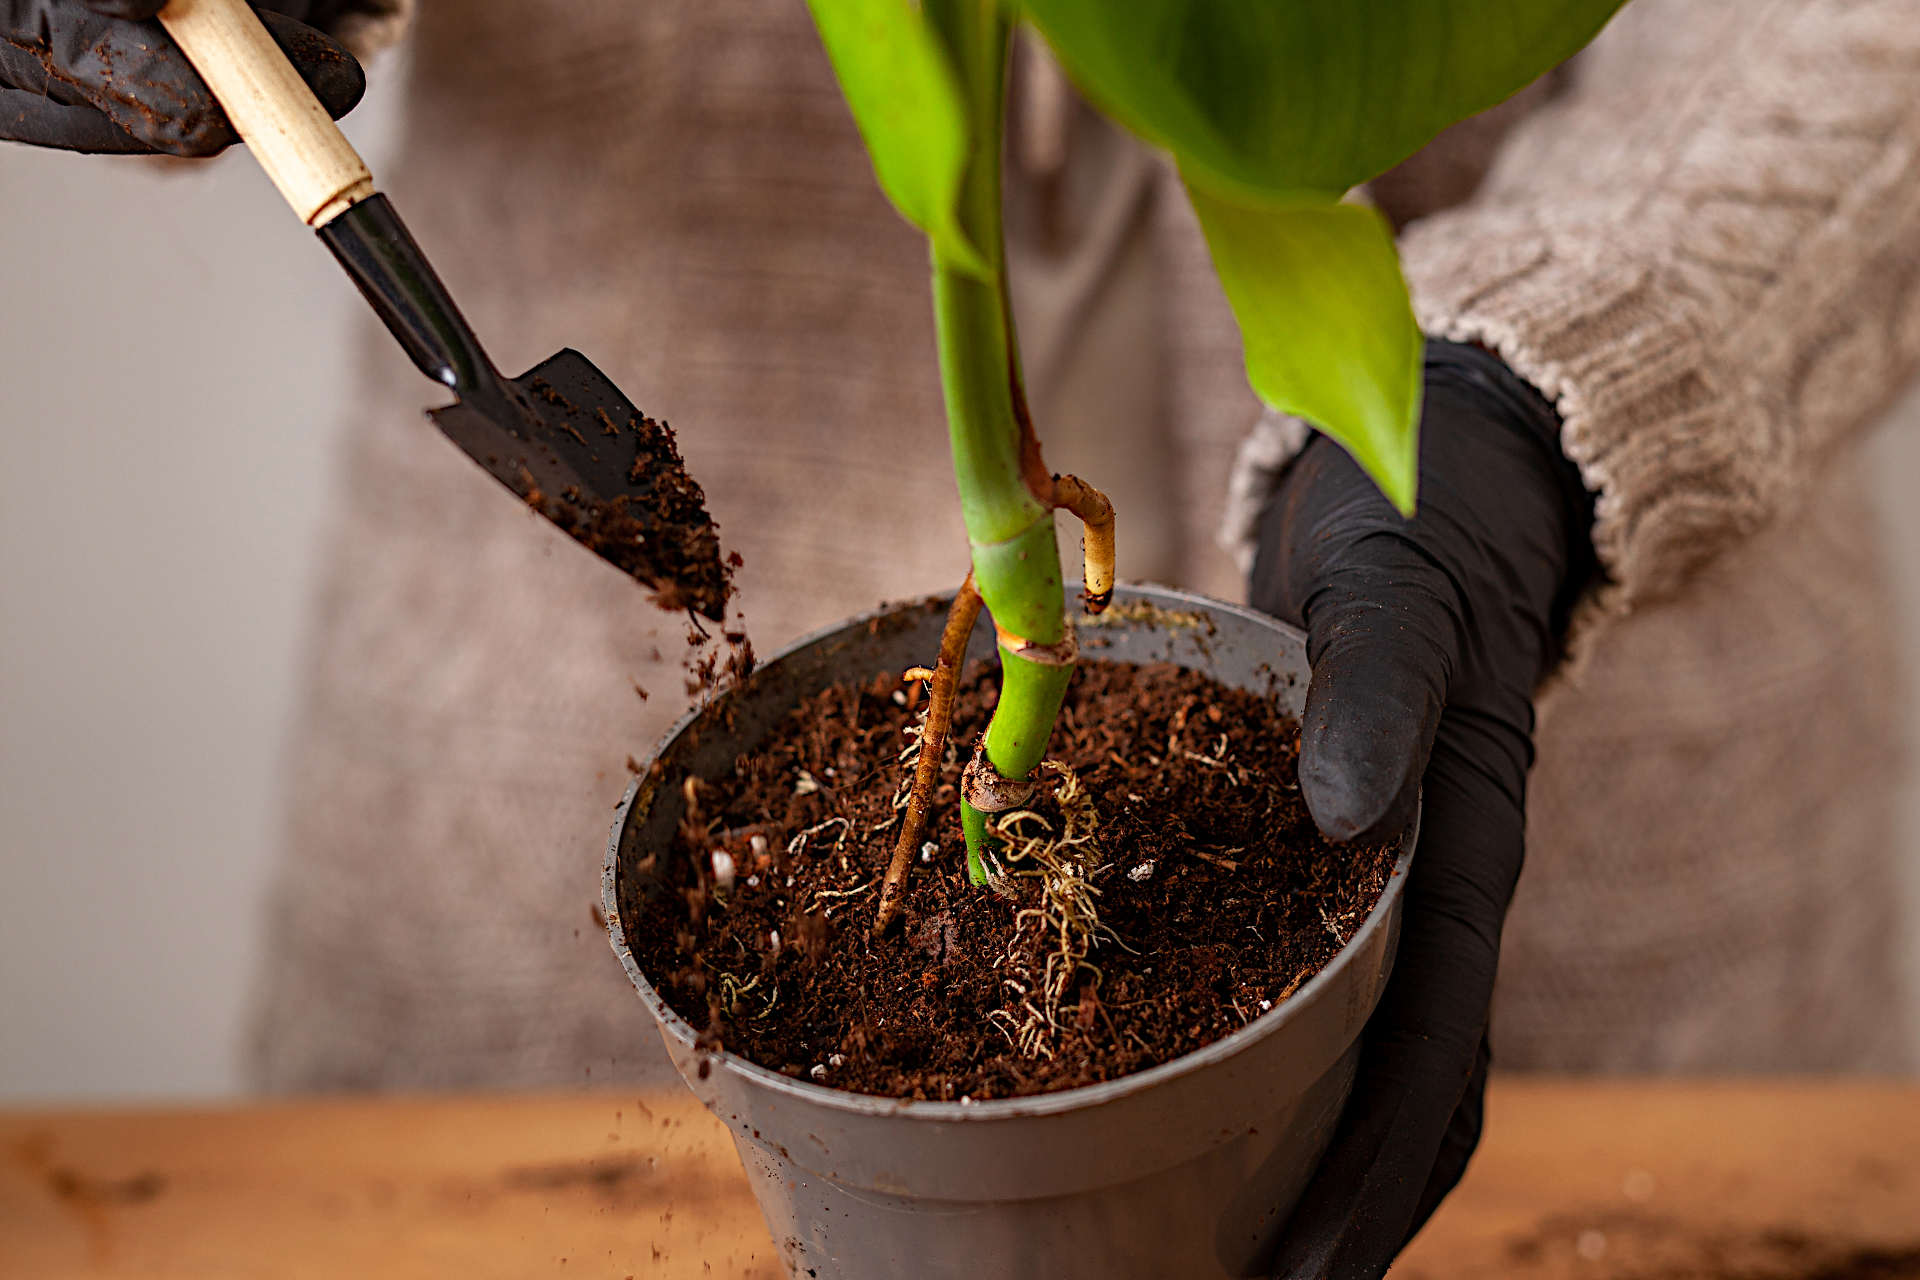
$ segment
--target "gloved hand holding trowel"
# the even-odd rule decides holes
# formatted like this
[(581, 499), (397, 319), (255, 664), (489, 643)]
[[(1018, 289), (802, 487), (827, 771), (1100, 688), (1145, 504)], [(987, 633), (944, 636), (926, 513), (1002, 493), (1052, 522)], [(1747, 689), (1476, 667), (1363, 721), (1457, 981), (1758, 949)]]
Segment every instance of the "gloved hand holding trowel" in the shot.
[(731, 583), (700, 488), (686, 473), (670, 430), (644, 415), (580, 353), (565, 349), (515, 380), (500, 375), (354, 148), (331, 122), (358, 102), (366, 81), (349, 51), (301, 17), (327, 28), (356, 14), (352, 0), (292, 0), (251, 8), (240, 0), (2, 0), (0, 12), (0, 138), (87, 152), (157, 151), (203, 157), (243, 139), (301, 220), (314, 227), (420, 371), (455, 392), (457, 403), (430, 412), (437, 425), (483, 468), (588, 548), (654, 591), (662, 604), (722, 619)]
[[(210, 156), (239, 140), (226, 113), (176, 43), (154, 19), (166, 0), (3, 0), (0, 13), (0, 139), (86, 153), (158, 152), (181, 156)], [(337, 37), (363, 13), (355, 0), (272, 0), (252, 6), (270, 35), (331, 116), (337, 120), (359, 103), (366, 84), (360, 64)]]

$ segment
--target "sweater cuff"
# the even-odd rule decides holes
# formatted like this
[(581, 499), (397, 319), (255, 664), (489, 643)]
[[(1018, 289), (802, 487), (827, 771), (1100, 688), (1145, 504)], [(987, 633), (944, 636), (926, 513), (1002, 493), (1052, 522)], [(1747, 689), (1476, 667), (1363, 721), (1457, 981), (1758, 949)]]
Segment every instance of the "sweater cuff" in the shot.
[(1261, 514), (1287, 468), (1305, 447), (1312, 429), (1300, 418), (1265, 409), (1237, 448), (1230, 475), (1223, 516), (1216, 535), (1216, 544), (1231, 555), (1243, 580), (1250, 575), (1255, 559)]
[(1432, 336), (1484, 345), (1553, 402), (1562, 420), (1561, 446), (1597, 498), (1591, 539), (1606, 576), (1583, 611), (1617, 611), (1671, 596), (1697, 568), (1777, 509), (1790, 443), (1783, 432), (1765, 430), (1761, 410), (1727, 372), (1735, 367), (1718, 357), (1683, 279), (1613, 243), (1606, 227), (1549, 228), (1522, 211), (1491, 209), (1440, 217), (1414, 228), (1402, 245), (1403, 263), (1422, 329)]
[[(1602, 616), (1673, 596), (1696, 569), (1778, 511), (1784, 499), (1780, 478), (1791, 473), (1791, 436), (1766, 426), (1777, 419), (1729, 373), (1738, 366), (1719, 358), (1684, 276), (1615, 243), (1605, 226), (1547, 227), (1524, 209), (1466, 209), (1423, 221), (1411, 228), (1399, 246), (1418, 321), (1428, 337), (1485, 345), (1553, 403), (1561, 419), (1561, 446), (1596, 497), (1592, 540), (1603, 574), (1576, 609), (1568, 647), (1579, 652)], [(1242, 443), (1234, 466), (1219, 541), (1245, 569), (1251, 564), (1260, 513), (1287, 466), (1308, 440), (1309, 429), (1297, 419), (1268, 412)]]

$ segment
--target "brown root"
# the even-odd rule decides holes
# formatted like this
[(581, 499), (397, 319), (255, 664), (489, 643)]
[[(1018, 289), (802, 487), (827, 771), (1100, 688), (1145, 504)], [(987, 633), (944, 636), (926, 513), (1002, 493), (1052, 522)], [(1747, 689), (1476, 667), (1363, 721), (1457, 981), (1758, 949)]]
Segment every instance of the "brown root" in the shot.
[(1115, 579), (1114, 509), (1106, 496), (1077, 477), (1070, 475), (1055, 475), (1053, 479), (1053, 499), (1056, 505), (1069, 511), (1083, 523), (1085, 605), (1087, 612), (1098, 614), (1111, 602)]
[(902, 902), (913, 855), (925, 833), (928, 806), (940, 769), (951, 723), (958, 674), (970, 638), (983, 604), (970, 570), (954, 599), (941, 639), (938, 657), (929, 682), (929, 704), (921, 733), (918, 760), (896, 847), (884, 879), (872, 934), (881, 935), (892, 922)]

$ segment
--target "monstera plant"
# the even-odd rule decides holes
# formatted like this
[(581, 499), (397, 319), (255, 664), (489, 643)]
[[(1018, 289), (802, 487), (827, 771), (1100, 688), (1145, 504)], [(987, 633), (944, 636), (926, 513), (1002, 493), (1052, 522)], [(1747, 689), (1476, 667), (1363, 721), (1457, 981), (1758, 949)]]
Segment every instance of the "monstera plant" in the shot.
[(1242, 335), (1249, 383), (1267, 406), (1303, 418), (1348, 449), (1400, 511), (1414, 509), (1422, 347), (1387, 222), (1347, 193), (1412, 153), (1448, 124), (1500, 102), (1589, 42), (1622, 0), (809, 0), (816, 24), (887, 197), (929, 240), (940, 362), (955, 477), (971, 548), (972, 570), (956, 599), (935, 669), (917, 774), (878, 912), (880, 930), (897, 910), (950, 722), (954, 671), (983, 604), (996, 626), (1003, 683), (994, 716), (966, 771), (961, 800), (970, 876), (981, 884), (992, 874), (991, 814), (1026, 802), (1074, 666), (1053, 514), (1064, 507), (1086, 523), (1086, 607), (1104, 608), (1113, 581), (1111, 506), (1086, 482), (1048, 472), (1024, 400), (1003, 249), (1000, 163), (1010, 39), (1018, 23), (1033, 26), (1086, 98), (1173, 161), (1187, 190)]

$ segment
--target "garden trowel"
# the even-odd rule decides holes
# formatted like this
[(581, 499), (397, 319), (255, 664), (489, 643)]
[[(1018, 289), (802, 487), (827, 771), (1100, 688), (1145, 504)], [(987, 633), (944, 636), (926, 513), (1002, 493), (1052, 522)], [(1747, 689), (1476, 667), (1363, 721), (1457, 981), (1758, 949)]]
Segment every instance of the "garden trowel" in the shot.
[(669, 430), (641, 413), (590, 361), (574, 350), (564, 349), (516, 379), (500, 375), (387, 198), (376, 193), (369, 170), (243, 0), (172, 0), (158, 18), (219, 100), (241, 137), (296, 213), (318, 233), (419, 370), (456, 393), (456, 403), (429, 412), (436, 425), (489, 473), (595, 553), (653, 590), (660, 603), (721, 620), (731, 583), (700, 488), (687, 473)]

